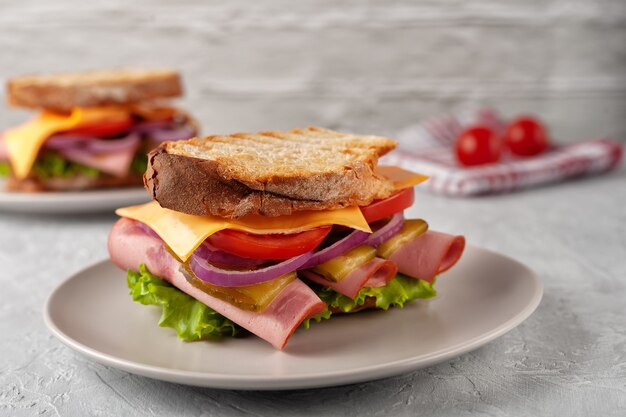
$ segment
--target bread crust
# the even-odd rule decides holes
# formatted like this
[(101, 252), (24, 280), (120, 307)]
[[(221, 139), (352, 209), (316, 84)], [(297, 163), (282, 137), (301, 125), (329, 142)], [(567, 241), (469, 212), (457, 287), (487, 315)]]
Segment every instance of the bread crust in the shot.
[(45, 109), (53, 111), (66, 113), (77, 107), (94, 107), (132, 104), (164, 98), (176, 97), (182, 95), (182, 85), (179, 72), (171, 70), (149, 70), (129, 68), (105, 71), (91, 71), (76, 73), (69, 73), (46, 75), (31, 75), (10, 79), (7, 83), (7, 100), (10, 105), (36, 109)]
[(259, 214), (272, 217), (291, 214), (298, 211), (333, 209), (354, 205), (349, 202), (302, 200), (297, 200), (269, 192), (254, 190), (235, 180), (229, 180), (219, 175), (219, 162), (168, 154), (162, 145), (148, 153), (148, 168), (144, 176), (144, 185), (151, 197), (163, 207), (193, 215), (211, 215), (229, 218), (238, 218), (250, 214)]
[(375, 174), (376, 157), (353, 161), (339, 169), (316, 173), (280, 175), (259, 178), (245, 175), (233, 169), (229, 159), (215, 158), (205, 159), (168, 152), (170, 144), (166, 141), (148, 154), (148, 169), (144, 177), (144, 184), (150, 195), (163, 207), (193, 215), (212, 215), (230, 218), (236, 218), (251, 214), (258, 214), (272, 217), (291, 214), (298, 211), (336, 209), (355, 205), (360, 206), (369, 204), (375, 199), (386, 198), (396, 190), (388, 180)]

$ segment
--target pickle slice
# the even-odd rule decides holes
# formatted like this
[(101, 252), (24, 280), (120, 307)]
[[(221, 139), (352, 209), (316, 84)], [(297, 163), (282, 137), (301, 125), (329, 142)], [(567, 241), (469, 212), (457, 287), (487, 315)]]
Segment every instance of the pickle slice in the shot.
[(405, 221), (400, 231), (388, 240), (384, 242), (378, 247), (377, 254), (379, 257), (387, 259), (395, 251), (401, 246), (410, 241), (416, 238), (428, 230), (428, 225), (423, 219), (410, 219)]
[(334, 258), (311, 269), (312, 270), (330, 281), (337, 282), (344, 278), (347, 274), (376, 257), (376, 248), (366, 245), (362, 245), (351, 250), (342, 255)]
[(280, 293), (284, 288), (296, 278), (296, 271), (289, 273), (272, 280), (253, 285), (240, 287), (227, 287), (217, 286), (201, 280), (190, 269), (187, 263), (183, 263), (183, 270), (184, 276), (191, 285), (210, 295), (228, 303), (240, 309), (248, 311), (259, 312), (263, 311)]

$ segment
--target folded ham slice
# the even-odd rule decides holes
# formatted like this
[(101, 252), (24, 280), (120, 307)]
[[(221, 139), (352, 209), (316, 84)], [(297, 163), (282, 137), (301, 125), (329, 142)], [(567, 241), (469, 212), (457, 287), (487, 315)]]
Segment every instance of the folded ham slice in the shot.
[(400, 273), (427, 281), (431, 283), (437, 274), (444, 272), (450, 268), (458, 261), (462, 254), (465, 246), (465, 238), (462, 236), (456, 236), (429, 230), (428, 231), (394, 251), (388, 259), (396, 263)]
[(4, 139), (2, 135), (0, 133), (0, 161), (6, 161), (9, 159), (9, 155), (8, 150), (4, 141)]
[(161, 240), (145, 233), (133, 220), (122, 218), (115, 223), (109, 235), (108, 246), (110, 257), (114, 264), (123, 270), (137, 270), (140, 264), (145, 264), (151, 273), (169, 282), (177, 288), (205, 304), (224, 316), (280, 349), (284, 347), (292, 334), (303, 321), (321, 312), (325, 307), (325, 303), (321, 301), (313, 291), (301, 281), (297, 279), (290, 283), (262, 312), (258, 313), (241, 310), (228, 303), (208, 295), (190, 284), (180, 271), (181, 264), (172, 257)]
[(347, 274), (344, 278), (337, 282), (332, 282), (309, 270), (299, 271), (304, 277), (321, 285), (329, 287), (342, 294), (354, 299), (361, 289), (365, 287), (380, 287), (388, 284), (395, 276), (398, 270), (396, 264), (393, 262), (379, 258), (375, 258)]
[(128, 175), (131, 163), (138, 148), (139, 144), (136, 146), (114, 151), (95, 153), (91, 151), (83, 149), (64, 149), (58, 151), (63, 157), (70, 161), (76, 162), (99, 170), (105, 173), (118, 177), (123, 177)]

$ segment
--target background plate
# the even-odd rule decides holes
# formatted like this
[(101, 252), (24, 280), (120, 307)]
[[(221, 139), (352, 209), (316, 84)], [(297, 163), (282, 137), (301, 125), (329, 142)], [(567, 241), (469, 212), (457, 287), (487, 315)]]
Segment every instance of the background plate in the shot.
[(21, 193), (4, 191), (4, 184), (0, 181), (0, 210), (25, 213), (56, 214), (89, 213), (111, 211), (120, 207), (148, 202), (151, 198), (143, 187), (95, 190), (76, 192)]
[(404, 308), (334, 317), (328, 321), (313, 324), (308, 331), (298, 330), (283, 351), (278, 351), (266, 342), (254, 336), (213, 342), (186, 343), (176, 338), (174, 330), (157, 326), (161, 308), (144, 306), (131, 300), (125, 282), (125, 275), (109, 261), (102, 261), (76, 274), (58, 286), (48, 299), (44, 312), (45, 323), (63, 343), (98, 362), (144, 376), (180, 383), (217, 388), (263, 390), (309, 388), (345, 384), (381, 378), (411, 371), (441, 362), (477, 348), (502, 335), (519, 324), (535, 310), (542, 296), (542, 285), (536, 274), (522, 264), (510, 258), (481, 248), (467, 247), (464, 257), (452, 270), (441, 277), (436, 286), (440, 296), (428, 301), (417, 300)]

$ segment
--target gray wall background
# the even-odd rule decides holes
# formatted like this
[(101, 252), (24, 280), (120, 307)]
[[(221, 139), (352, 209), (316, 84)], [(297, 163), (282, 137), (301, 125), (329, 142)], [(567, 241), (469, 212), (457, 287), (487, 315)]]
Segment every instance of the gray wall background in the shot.
[[(170, 66), (181, 69), (185, 77), (188, 95), (180, 102), (195, 113), (203, 124), (205, 133), (286, 128), (313, 124), (362, 132), (390, 133), (426, 117), (474, 104), (489, 103), (509, 116), (521, 112), (535, 112), (547, 120), (556, 139), (567, 141), (605, 135), (626, 139), (626, 1), (622, 0), (402, 0), (393, 2), (381, 0), (258, 1), (140, 0), (87, 1), (83, 0), (0, 0), (0, 82), (18, 74), (130, 65)], [(29, 113), (3, 107), (0, 112), (0, 128), (28, 118)]]

